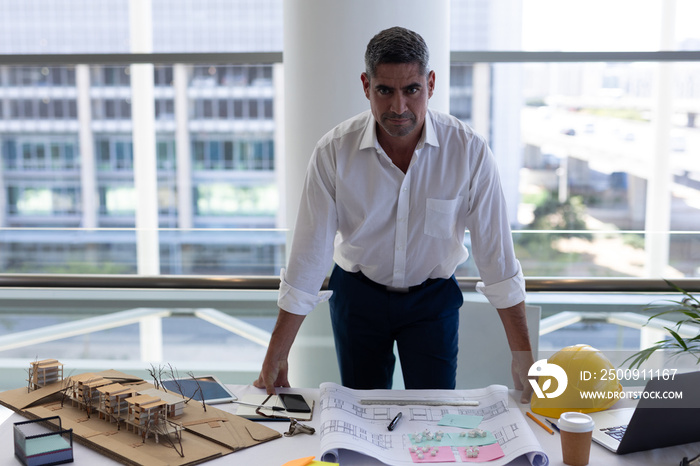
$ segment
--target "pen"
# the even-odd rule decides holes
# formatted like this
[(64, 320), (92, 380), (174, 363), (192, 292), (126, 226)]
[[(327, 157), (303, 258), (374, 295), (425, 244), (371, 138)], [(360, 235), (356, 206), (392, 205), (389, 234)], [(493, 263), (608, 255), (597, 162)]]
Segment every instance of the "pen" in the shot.
[(398, 412), (398, 414), (394, 417), (390, 423), (389, 422), (388, 429), (389, 431), (393, 431), (396, 426), (401, 418), (402, 416), (402, 412)]
[(554, 435), (554, 431), (547, 426), (529, 412), (526, 412), (526, 415), (534, 421), (545, 430), (552, 435)]
[(284, 407), (274, 406), (267, 406), (263, 404), (258, 404), (250, 403), (234, 400), (232, 403), (259, 408), (260, 409), (270, 409), (274, 411), (284, 411)]
[(558, 432), (560, 431), (557, 425), (548, 419), (545, 420), (551, 425), (551, 426), (554, 430)]

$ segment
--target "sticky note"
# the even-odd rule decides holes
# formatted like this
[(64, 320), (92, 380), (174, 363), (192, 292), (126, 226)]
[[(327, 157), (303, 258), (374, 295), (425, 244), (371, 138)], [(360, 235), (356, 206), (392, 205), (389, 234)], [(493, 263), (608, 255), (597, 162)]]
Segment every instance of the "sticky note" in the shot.
[(489, 445), (479, 446), (479, 452), (477, 457), (467, 457), (466, 451), (466, 447), (462, 447), (458, 448), (459, 453), (462, 461), (465, 462), (473, 462), (475, 463), (492, 461), (496, 459), (501, 458), (505, 455), (501, 447), (498, 443), (494, 443)]
[(310, 464), (315, 458), (314, 456), (309, 456), (311, 457), (305, 457), (290, 461), (284, 464), (283, 466), (306, 466)]
[(313, 456), (301, 458), (287, 462), (282, 466), (339, 466), (339, 463), (334, 463), (319, 461), (314, 461), (315, 457)]
[(484, 416), (449, 414), (445, 414), (438, 423), (438, 425), (442, 426), (461, 427), (459, 428), (471, 429), (475, 428), (480, 424)]
[(496, 438), (490, 431), (486, 431), (486, 437), (470, 437), (467, 435), (463, 437), (455, 433), (451, 433), (445, 434), (449, 439), (449, 444), (455, 446), (462, 446), (466, 447), (475, 446), (489, 445), (497, 442)]
[(435, 463), (456, 462), (454, 454), (452, 451), (451, 447), (437, 447), (437, 453), (434, 457), (428, 452), (422, 452), (423, 458), (419, 458), (418, 452), (409, 452), (414, 463)]

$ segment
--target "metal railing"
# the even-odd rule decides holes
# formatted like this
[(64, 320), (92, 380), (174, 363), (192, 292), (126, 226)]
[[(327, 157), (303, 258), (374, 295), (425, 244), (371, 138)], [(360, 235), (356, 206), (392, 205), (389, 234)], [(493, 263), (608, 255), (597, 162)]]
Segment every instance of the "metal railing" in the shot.
[[(255, 52), (215, 53), (149, 53), (75, 54), (0, 54), (0, 65), (37, 65), (41, 66), (54, 65), (97, 64), (101, 65), (122, 64), (173, 64), (177, 63), (206, 64), (218, 63), (235, 64), (260, 63), (264, 64), (283, 63), (283, 52)], [(517, 51), (451, 51), (450, 56), (451, 63), (534, 63), (538, 62), (559, 63), (584, 62), (677, 62), (700, 61), (700, 51), (663, 51), (629, 52), (618, 51), (612, 52), (539, 52)]]
[[(266, 276), (169, 276), (165, 275), (153, 276), (128, 275), (36, 274), (0, 274), (0, 291), (4, 288), (31, 288), (118, 289), (122, 288), (159, 290), (174, 289), (203, 290), (278, 290), (280, 281), (278, 277)], [(563, 278), (529, 277), (525, 279), (527, 292), (544, 293), (583, 292), (588, 293), (672, 293), (677, 291), (663, 279), (641, 278)], [(700, 278), (673, 278), (672, 283), (684, 290), (692, 293), (700, 292)], [(474, 292), (479, 278), (475, 277), (456, 277), (463, 292)], [(327, 280), (322, 288), (327, 288)]]

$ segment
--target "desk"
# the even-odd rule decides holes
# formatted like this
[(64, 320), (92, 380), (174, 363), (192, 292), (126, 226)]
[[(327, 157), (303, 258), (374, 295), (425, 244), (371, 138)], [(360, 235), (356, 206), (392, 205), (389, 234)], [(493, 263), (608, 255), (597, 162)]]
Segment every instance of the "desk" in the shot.
[[(263, 466), (280, 466), (290, 460), (302, 457), (315, 456), (319, 459), (319, 433), (312, 435), (300, 434), (290, 437), (284, 437), (257, 446), (242, 450), (203, 464), (214, 466), (229, 464)], [(590, 466), (618, 466), (663, 465), (676, 466), (684, 456), (692, 457), (700, 453), (700, 441), (696, 443), (624, 455), (616, 455), (596, 444), (592, 444)], [(0, 466), (16, 466), (20, 464), (14, 455), (12, 424), (26, 419), (0, 405)], [(551, 435), (528, 419), (531, 427), (548, 456), (552, 466), (563, 466), (559, 435)], [(74, 464), (81, 466), (87, 465), (110, 466), (118, 463), (74, 442)], [(341, 466), (385, 466), (383, 463), (353, 452), (344, 452), (340, 460)], [(240, 397), (246, 394), (261, 394), (265, 392), (250, 386), (231, 386), (232, 391)], [(277, 421), (264, 423), (283, 434), (290, 427), (288, 422)], [(319, 389), (293, 389), (297, 393), (301, 393), (318, 402)], [(513, 400), (519, 398), (511, 391), (511, 407), (520, 409), (524, 412), (529, 410), (529, 405), (521, 405)], [(223, 404), (215, 407), (234, 413), (237, 409), (235, 404)], [(632, 406), (634, 401), (625, 399), (617, 403), (614, 408)], [(510, 464), (514, 466), (522, 466), (530, 464), (525, 460), (520, 458)], [(318, 429), (318, 415), (313, 420), (304, 423)]]

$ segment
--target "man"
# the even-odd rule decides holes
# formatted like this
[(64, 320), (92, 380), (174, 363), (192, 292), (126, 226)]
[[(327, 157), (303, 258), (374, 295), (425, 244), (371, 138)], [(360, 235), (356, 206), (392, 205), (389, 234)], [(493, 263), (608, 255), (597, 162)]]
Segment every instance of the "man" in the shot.
[(455, 268), (469, 257), (463, 244), (465, 228), (470, 230), (474, 257), (483, 281), (479, 288), (499, 312), (513, 355), (512, 369), (516, 388), (523, 390), (523, 402), (529, 401), (531, 390), (526, 373), (533, 362), (525, 316), (523, 275), (514, 254), (510, 229), (495, 162), (484, 140), (456, 118), (427, 109), (435, 84), (435, 73), (428, 68), (428, 47), (418, 34), (398, 26), (378, 33), (368, 44), (365, 56), (366, 70), (360, 78), (371, 109), (340, 124), (318, 142), (308, 168), (287, 271), (282, 273), (278, 318), (256, 386), (274, 394), (274, 386), (289, 386), (287, 357), (305, 315), (328, 296), (319, 292), (332, 258), (336, 262), (329, 282), (331, 315), (342, 384), (357, 389), (390, 388), (394, 366), (393, 346), (397, 343), (406, 389), (455, 388), (459, 310), (464, 300), (454, 277)]

